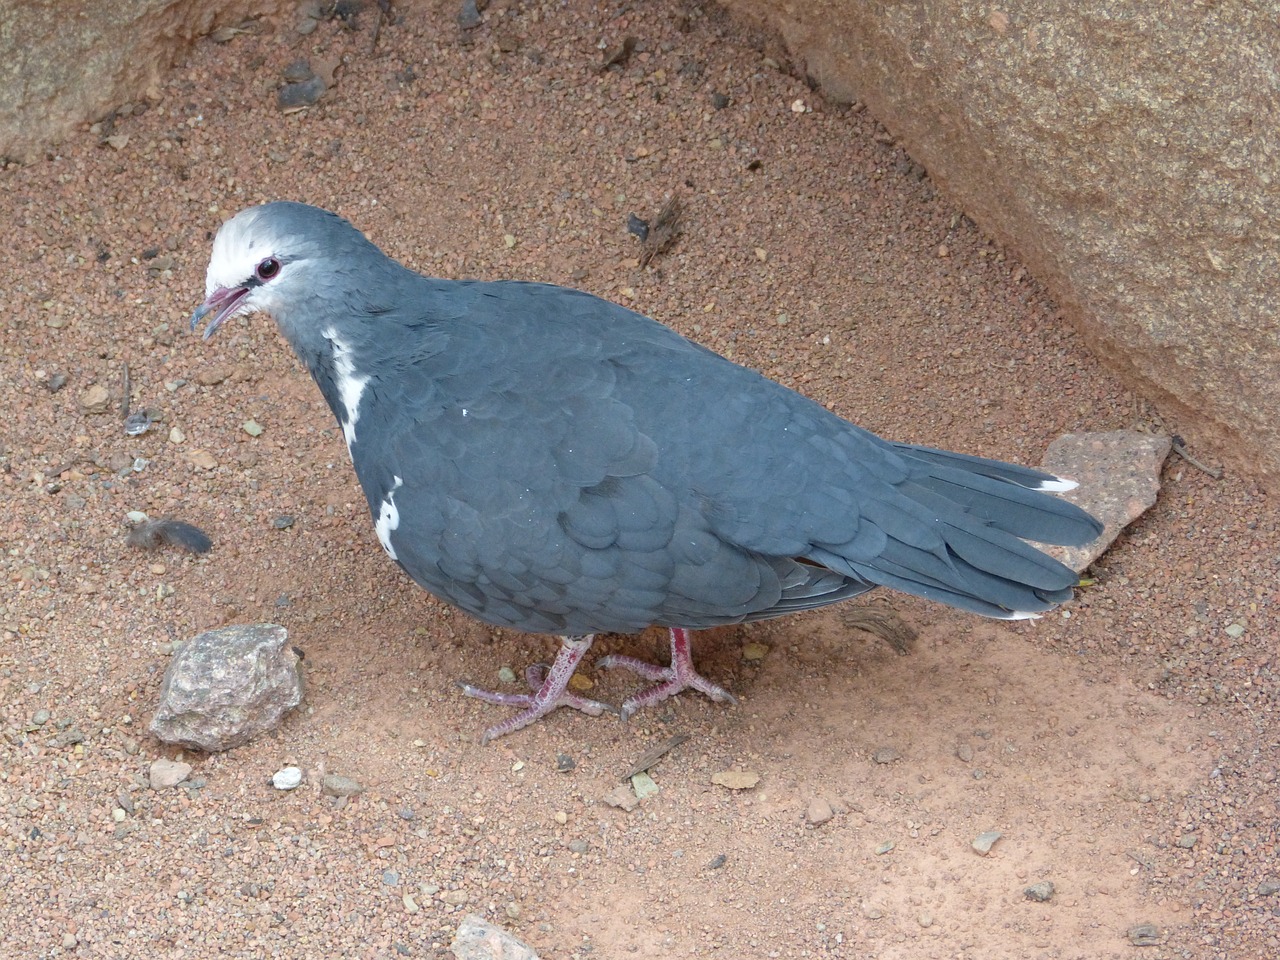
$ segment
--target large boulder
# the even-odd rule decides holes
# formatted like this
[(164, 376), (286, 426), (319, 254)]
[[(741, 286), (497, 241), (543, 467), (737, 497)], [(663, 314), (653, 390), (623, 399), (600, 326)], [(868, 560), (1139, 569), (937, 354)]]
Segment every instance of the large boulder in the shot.
[(1275, 57), (1280, 45), (1280, 0), (1237, 0), (1172, 6), (1138, 0), (913, 0), (720, 0), (725, 5), (778, 29), (792, 54), (831, 97), (864, 102), (944, 190), (989, 233), (1012, 248), (1044, 282), (1099, 355), (1166, 411), (1186, 435), (1273, 482), (1280, 481), (1280, 80)]
[(27, 161), (89, 119), (95, 119), (128, 102), (148, 97), (158, 98), (161, 81), (169, 68), (195, 40), (221, 25), (228, 25), (297, 5), (287, 0), (116, 0), (4, 0), (0, 26), (0, 159)]

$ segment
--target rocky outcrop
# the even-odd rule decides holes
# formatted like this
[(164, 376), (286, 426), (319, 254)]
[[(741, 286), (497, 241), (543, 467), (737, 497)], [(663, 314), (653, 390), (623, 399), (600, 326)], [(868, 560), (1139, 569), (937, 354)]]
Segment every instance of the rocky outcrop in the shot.
[(1280, 478), (1280, 83), (1274, 52), (1280, 47), (1280, 1), (1240, 0), (1172, 6), (1135, 0), (1083, 3), (1072, 0), (907, 0), (720, 0), (780, 31), (793, 56), (835, 99), (863, 101), (943, 189), (990, 234), (1010, 246), (1045, 283), (1100, 356), (1164, 409), (1185, 433), (1275, 484)]
[(158, 100), (160, 84), (168, 69), (196, 39), (223, 25), (230, 25), (297, 5), (286, 0), (123, 0), (117, 3), (94, 0), (5, 0), (0, 26), (0, 159), (28, 161), (87, 121), (98, 118), (124, 103), (148, 97)]

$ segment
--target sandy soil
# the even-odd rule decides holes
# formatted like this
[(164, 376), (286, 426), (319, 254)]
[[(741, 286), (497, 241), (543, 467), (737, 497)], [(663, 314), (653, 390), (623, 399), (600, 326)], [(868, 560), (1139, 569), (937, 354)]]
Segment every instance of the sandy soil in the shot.
[[(687, 694), (626, 724), (565, 713), (482, 749), (475, 740), (497, 709), (460, 697), (455, 680), (489, 683), (551, 653), (555, 642), (491, 629), (445, 608), (408, 582), (378, 547), (340, 436), (314, 387), (264, 318), (239, 319), (208, 345), (184, 334), (185, 319), (202, 296), (211, 230), (242, 206), (280, 197), (339, 210), (395, 256), (436, 275), (531, 278), (574, 284), (631, 305), (893, 437), (1034, 463), (1053, 436), (1072, 429), (1176, 428), (1100, 368), (1028, 273), (950, 206), (867, 113), (826, 104), (772, 45), (697, 4), (496, 2), (464, 39), (451, 4), (412, 10), (371, 45), (370, 14), (299, 36), (289, 27), (201, 45), (150, 107), (114, 121), (115, 146), (88, 131), (46, 161), (0, 173), (8, 242), (0, 245), (0, 376), (9, 397), (0, 449), (0, 637), (0, 954), (6, 957), (443, 957), (460, 916), (472, 911), (506, 925), (547, 957), (1248, 958), (1280, 955), (1276, 634), (1280, 537), (1274, 504), (1237, 476), (1217, 481), (1174, 459), (1160, 503), (1095, 566), (1096, 580), (1069, 609), (1027, 626), (987, 622), (892, 594), (870, 597), (920, 631), (909, 656), (849, 626), (840, 609), (703, 635), (696, 649), (701, 668), (741, 697), (733, 708)], [(308, 700), (274, 736), (220, 756), (195, 756), (188, 786), (150, 791), (148, 762), (174, 754), (145, 733), (172, 643), (219, 624), (282, 622), (306, 654)], [(127, 511), (186, 518), (214, 536), (210, 555), (142, 554), (124, 545)], [(339, 64), (336, 87), (313, 109), (284, 116), (274, 103), (283, 68), (298, 58)], [(691, 737), (652, 770), (661, 791), (629, 814), (600, 802), (639, 755), (679, 731)], [(652, 216), (675, 190), (684, 195), (685, 235), (645, 270), (626, 215)], [(163, 421), (142, 437), (125, 437), (118, 405), (127, 361), (133, 404)], [(356, 777), (367, 791), (344, 806), (318, 792), (322, 771)], [(664, 655), (657, 634), (603, 639), (596, 651)], [(302, 789), (281, 794), (265, 781), (286, 761), (307, 769)], [(597, 673), (594, 694), (618, 703), (637, 681)], [(759, 786), (736, 792), (711, 782), (725, 769), (757, 773)], [(640, 40), (626, 65), (602, 71), (603, 47)], [(1159, 928), (1156, 945), (1135, 947), (1127, 932), (1143, 922)], [(1046, 879), (1056, 886), (1047, 904), (1027, 900), (1023, 888)], [(93, 384), (110, 392), (105, 413), (81, 408)], [(985, 858), (969, 847), (987, 829), (1004, 835)], [(768, 645), (762, 660), (744, 658), (747, 643)]]

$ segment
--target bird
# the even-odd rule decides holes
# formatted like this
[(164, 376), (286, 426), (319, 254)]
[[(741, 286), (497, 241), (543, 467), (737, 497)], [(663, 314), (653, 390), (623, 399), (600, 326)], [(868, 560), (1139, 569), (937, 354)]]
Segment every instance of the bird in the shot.
[(658, 321), (583, 291), (542, 282), (435, 279), (398, 264), (338, 214), (294, 201), (276, 201), (244, 209), (222, 225), (213, 241), (204, 299), (189, 321), (207, 339), (234, 316), (268, 314), (313, 379), (338, 422), (383, 550), (420, 587), (488, 624), (561, 638), (552, 666), (527, 669), (528, 693), (503, 693), (463, 684), (465, 694), (517, 709), (483, 733), (486, 742), (524, 727), (561, 706), (598, 716), (610, 707), (570, 690), (570, 679), (597, 635), (668, 628), (672, 660), (666, 668), (617, 654), (600, 659), (598, 667), (630, 669), (650, 683), (616, 709), (624, 719), (687, 688), (730, 703), (731, 693), (696, 671), (689, 634), (699, 629), (758, 621), (834, 604), (882, 586), (994, 619), (1030, 619), (1072, 598), (1078, 575), (1025, 541), (1076, 546), (1095, 540), (1103, 528), (1091, 514), (1056, 495), (1077, 483), (1025, 466), (882, 439), (785, 386), (687, 339)]

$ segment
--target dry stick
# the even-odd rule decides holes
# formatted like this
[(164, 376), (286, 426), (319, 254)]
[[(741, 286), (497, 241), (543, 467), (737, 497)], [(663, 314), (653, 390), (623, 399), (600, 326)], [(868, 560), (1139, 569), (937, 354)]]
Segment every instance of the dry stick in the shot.
[(1189, 452), (1185, 446), (1178, 438), (1172, 441), (1172, 450), (1189, 463), (1214, 479), (1219, 481), (1222, 477), (1222, 470), (1210, 467), (1197, 459)]
[(128, 362), (124, 360), (122, 368), (123, 394), (121, 402), (121, 415), (127, 417), (129, 413), (130, 399), (130, 383)]
[(681, 733), (673, 736), (666, 741), (648, 750), (620, 779), (625, 782), (637, 774), (645, 771), (652, 767), (661, 757), (689, 739), (689, 734)]

